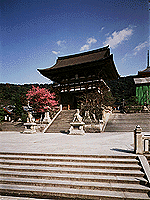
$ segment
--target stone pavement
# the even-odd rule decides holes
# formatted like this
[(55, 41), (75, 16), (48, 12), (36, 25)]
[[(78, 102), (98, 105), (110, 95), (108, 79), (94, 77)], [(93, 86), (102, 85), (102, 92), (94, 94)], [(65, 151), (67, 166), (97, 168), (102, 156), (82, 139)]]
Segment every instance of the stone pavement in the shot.
[(17, 132), (0, 132), (0, 152), (22, 152), (29, 153), (27, 152), (38, 153), (55, 153), (78, 154), (93, 154), (110, 155), (114, 154), (121, 155), (129, 153), (133, 153), (133, 138), (134, 132), (129, 132), (124, 133), (122, 132), (115, 132), (93, 133), (88, 133), (83, 136), (79, 135), (69, 135), (61, 133), (49, 133), (41, 134), (43, 133), (31, 134), (25, 134)]

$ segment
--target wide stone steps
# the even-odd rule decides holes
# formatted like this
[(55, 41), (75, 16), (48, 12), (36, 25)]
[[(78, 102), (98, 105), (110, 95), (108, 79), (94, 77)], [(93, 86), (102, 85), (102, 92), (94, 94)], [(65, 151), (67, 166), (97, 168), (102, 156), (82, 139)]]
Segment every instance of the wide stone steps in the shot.
[(122, 170), (109, 169), (98, 169), (76, 168), (72, 168), (52, 167), (44, 167), (38, 166), (40, 167), (28, 166), (29, 167), (21, 166), (13, 166), (3, 165), (3, 168), (0, 164), (0, 170), (14, 171), (23, 172), (21, 171), (33, 172), (33, 171), (41, 173), (46, 172), (53, 173), (57, 173), (74, 174), (85, 174), (102, 175), (108, 175), (125, 176), (130, 176), (139, 177), (143, 177), (143, 173), (137, 170), (126, 170), (122, 169)]
[(74, 114), (75, 114), (75, 110), (62, 110), (58, 117), (56, 119), (52, 124), (47, 130), (46, 132), (49, 133), (55, 133), (64, 132), (68, 132), (69, 128), (70, 128), (70, 124), (73, 120)]
[(113, 113), (108, 122), (106, 127), (105, 132), (133, 132), (135, 128), (136, 125), (140, 125), (140, 128), (141, 126), (143, 132), (149, 132), (150, 130), (150, 113), (135, 113), (129, 114)]
[[(60, 154), (59, 156), (52, 155), (46, 156), (40, 156), (38, 153), (38, 156), (33, 156), (29, 154), (28, 155), (30, 156), (22, 156), (22, 157), (19, 155), (14, 155), (8, 156), (10, 155), (4, 155), (0, 156), (0, 159), (4, 159), (5, 161), (14, 160), (23, 160), (28, 161), (26, 160), (35, 161), (54, 161), (69, 162), (78, 162), (87, 163), (91, 163), (92, 160), (92, 163), (118, 163), (125, 164), (123, 163), (130, 164), (137, 164), (138, 162), (138, 160), (134, 159), (128, 159), (128, 157), (124, 156), (116, 156), (118, 157), (112, 156), (100, 156), (96, 158), (92, 157), (79, 157), (80, 155), (77, 157), (74, 155), (72, 155), (72, 158), (69, 154), (67, 157), (63, 156), (61, 158)], [(136, 156), (133, 157), (136, 158)]]
[(91, 200), (92, 199), (96, 200), (105, 199), (116, 199), (120, 200), (125, 199), (131, 200), (138, 199), (149, 199), (148, 195), (144, 193), (135, 193), (119, 191), (101, 190), (94, 190), (78, 189), (66, 188), (62, 188), (56, 189), (56, 187), (28, 186), (17, 186), (17, 187), (11, 184), (10, 185), (6, 185), (2, 184), (4, 185), (0, 185), (0, 188), (2, 187), (4, 188), (2, 190), (0, 189), (0, 194), (1, 193), (4, 195), (6, 192), (9, 195), (17, 196), (21, 196), (21, 194), (24, 196), (34, 197), (41, 198), (46, 198), (51, 199), (49, 198), (62, 199), (87, 199)]
[(114, 176), (114, 175), (117, 176), (124, 176), (129, 177), (127, 176), (138, 177), (143, 177), (143, 174), (141, 173), (128, 171), (127, 170), (124, 174), (122, 169), (122, 172), (121, 170), (115, 173), (115, 171), (113, 170), (109, 171), (111, 170), (103, 171), (105, 170), (100, 170), (99, 172), (90, 170), (88, 171), (86, 170), (85, 172), (80, 170), (81, 171), (77, 170), (73, 170), (75, 171), (71, 170), (70, 171), (68, 170), (58, 170), (60, 169), (56, 170), (55, 169), (53, 170), (46, 170), (36, 169), (34, 170), (30, 168), (29, 169), (23, 168), (19, 170), (17, 169), (9, 168), (5, 168), (2, 170), (9, 171), (15, 171), (19, 173), (24, 171), (25, 172), (33, 172), (33, 171), (37, 173), (49, 173), (53, 174), (55, 173), (68, 174), (70, 176), (71, 174), (84, 175), (93, 175)]
[(124, 191), (140, 193), (145, 193), (150, 191), (148, 187), (147, 189), (145, 186), (134, 184), (123, 184), (125, 183), (120, 184), (111, 182), (112, 183), (106, 182), (97, 182), (95, 185), (95, 182), (91, 182), (75, 181), (59, 180), (59, 182), (56, 180), (45, 180), (39, 179), (13, 178), (6, 178), (2, 177), (1, 179), (0, 177), (0, 182), (1, 184), (5, 184), (24, 185), (28, 185), (48, 187), (55, 187), (72, 188), (79, 189), (98, 190), (103, 190), (120, 191)]
[(24, 196), (37, 198), (68, 199), (149, 199), (150, 188), (147, 185), (147, 181), (145, 178), (138, 160), (135, 155), (124, 156), (87, 155), (80, 155), (58, 154), (43, 154), (21, 153), (8, 153), (2, 152), (0, 155), (0, 194), (3, 195)]
[(7, 122), (2, 122), (4, 123), (0, 124), (0, 129), (3, 131), (12, 131), (15, 132), (13, 131), (17, 132), (24, 131), (24, 126), (22, 122), (17, 123)]
[(7, 177), (24, 178), (35, 179), (58, 180), (65, 180), (74, 181), (99, 182), (120, 183), (137, 184), (137, 183), (140, 184), (140, 182), (145, 182), (145, 179), (141, 177), (140, 178), (128, 176), (109, 176), (108, 174), (104, 176), (105, 175), (100, 175), (82, 174), (68, 174), (48, 173), (44, 173), (40, 174), (36, 172), (19, 172), (18, 174), (18, 171), (10, 171), (0, 170), (0, 176), (3, 177)]
[(4, 164), (6, 167), (6, 165), (13, 166), (31, 166), (31, 165), (35, 167), (37, 166), (52, 167), (59, 167), (68, 168), (68, 167), (73, 169), (78, 168), (84, 168), (101, 169), (110, 169), (133, 170), (139, 170), (140, 168), (141, 167), (135, 164), (123, 164), (113, 163), (84, 163), (80, 162), (76, 163), (64, 162), (63, 163), (55, 161), (51, 162), (43, 161), (19, 161), (9, 160), (9, 162), (4, 160), (5, 159), (0, 159), (0, 166)]

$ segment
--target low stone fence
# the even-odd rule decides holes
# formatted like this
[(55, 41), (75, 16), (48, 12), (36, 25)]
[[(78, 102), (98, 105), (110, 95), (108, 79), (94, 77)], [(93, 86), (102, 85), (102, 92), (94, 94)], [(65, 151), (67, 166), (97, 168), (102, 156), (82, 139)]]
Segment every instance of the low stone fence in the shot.
[(103, 116), (101, 121), (100, 119), (100, 131), (103, 132), (105, 130), (107, 123), (109, 119), (112, 114), (112, 108), (110, 107), (106, 107), (105, 109), (104, 107), (102, 114), (103, 112)]
[(136, 113), (145, 112), (147, 112), (145, 113), (150, 112), (150, 107), (148, 106), (139, 105), (137, 106), (124, 106), (123, 110), (125, 111), (123, 112), (130, 113)]
[(138, 154), (150, 153), (150, 132), (149, 134), (147, 133), (143, 133), (142, 135), (141, 127), (138, 125), (137, 125), (134, 131), (134, 151), (137, 155)]
[(102, 109), (103, 109), (102, 114), (102, 118), (101, 120), (97, 120), (93, 121), (90, 119), (90, 116), (88, 120), (84, 120), (85, 123), (84, 128), (86, 133), (97, 133), (104, 132), (105, 129), (108, 121), (110, 117), (112, 114), (112, 108), (110, 107), (103, 106)]
[(144, 144), (144, 153), (150, 153), (150, 135), (145, 135), (142, 137)]
[(33, 117), (31, 119), (27, 118), (27, 121), (29, 122), (25, 123), (24, 124), (25, 128), (23, 133), (34, 133), (41, 132), (45, 133), (49, 127), (54, 121), (58, 116), (62, 110), (62, 105), (60, 105), (58, 109), (55, 112), (52, 117), (52, 119), (50, 118), (49, 113), (50, 112), (46, 112), (45, 115), (45, 116), (42, 122), (38, 123), (35, 123), (35, 119), (34, 121), (32, 121)]

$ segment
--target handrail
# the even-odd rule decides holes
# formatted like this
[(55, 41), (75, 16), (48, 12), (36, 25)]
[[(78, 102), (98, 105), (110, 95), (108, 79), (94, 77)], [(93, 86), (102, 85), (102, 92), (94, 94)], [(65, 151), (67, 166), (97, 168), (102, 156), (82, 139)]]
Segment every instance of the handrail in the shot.
[(51, 121), (46, 127), (43, 131), (44, 134), (47, 130), (55, 120), (61, 112), (62, 110), (62, 105), (60, 105), (59, 111)]
[(112, 110), (111, 110), (106, 107), (105, 110), (106, 113), (105, 120), (103, 120), (104, 123), (101, 131), (104, 132), (107, 125), (109, 119), (112, 114)]
[(137, 125), (134, 131), (134, 150), (136, 154), (138, 154), (149, 153), (150, 151), (150, 133), (143, 133), (142, 135), (141, 128), (139, 125)]
[(146, 153), (150, 152), (150, 134), (148, 135), (144, 134), (143, 136), (142, 134), (142, 140), (144, 145), (143, 149), (144, 153)]
[(138, 157), (143, 169), (149, 183), (150, 185), (150, 174), (149, 165), (147, 160), (145, 156), (143, 155), (138, 155)]

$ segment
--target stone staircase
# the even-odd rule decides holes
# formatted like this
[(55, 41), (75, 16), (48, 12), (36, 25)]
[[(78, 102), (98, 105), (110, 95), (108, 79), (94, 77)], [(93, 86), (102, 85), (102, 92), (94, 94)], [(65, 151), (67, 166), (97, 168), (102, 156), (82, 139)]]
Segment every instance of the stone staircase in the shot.
[(16, 123), (8, 122), (2, 122), (4, 123), (0, 124), (0, 131), (12, 131), (19, 132), (24, 130), (24, 126), (22, 122), (14, 122)]
[(136, 125), (140, 125), (140, 128), (141, 126), (143, 132), (150, 132), (150, 113), (135, 113), (129, 114), (113, 113), (107, 124), (105, 131), (106, 132), (133, 132), (135, 128)]
[(45, 154), (23, 153), (12, 153), (0, 152), (0, 195), (4, 195), (28, 197), (55, 199), (95, 199), (126, 199), (130, 200), (137, 199), (149, 199), (150, 195), (150, 189), (147, 185), (147, 181), (143, 178), (144, 174), (138, 161), (136, 155), (119, 156), (115, 155), (111, 156), (99, 155), (79, 155), (57, 154)]
[(67, 133), (70, 127), (71, 127), (70, 124), (73, 120), (74, 114), (75, 114), (75, 110), (62, 110), (58, 117), (56, 119), (52, 124), (47, 130), (46, 132), (49, 133), (58, 133), (62, 132), (63, 133)]

